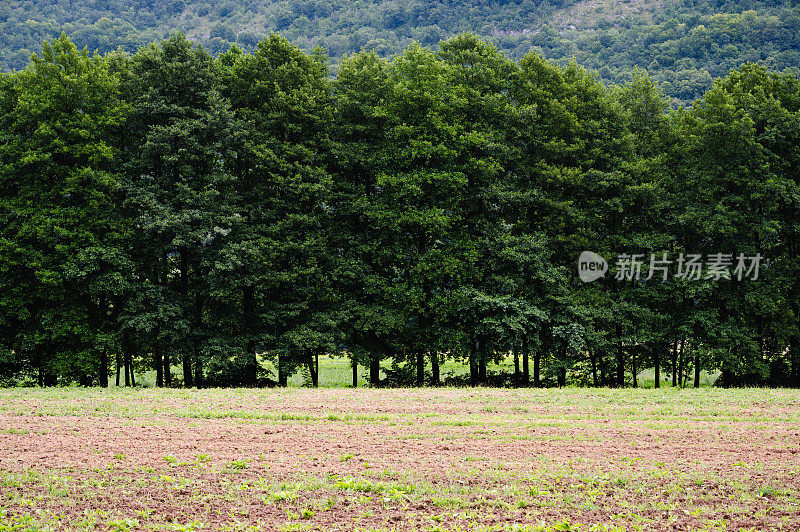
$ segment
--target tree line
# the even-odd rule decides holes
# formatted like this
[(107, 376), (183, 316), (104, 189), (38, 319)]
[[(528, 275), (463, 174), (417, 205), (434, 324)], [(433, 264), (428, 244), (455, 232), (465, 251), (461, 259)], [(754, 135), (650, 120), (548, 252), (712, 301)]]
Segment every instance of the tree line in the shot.
[[(626, 85), (607, 87), (574, 62), (560, 67), (532, 52), (515, 62), (475, 35), (462, 34), (441, 43), (436, 51), (414, 44), (389, 61), (368, 50), (344, 57), (333, 75), (323, 52), (305, 53), (278, 34), (265, 38), (248, 54), (235, 47), (215, 58), (178, 32), (131, 55), (119, 51), (95, 56), (79, 49), (65, 36), (47, 43), (24, 70), (0, 75), (0, 380), (6, 383), (109, 385), (109, 378), (135, 386), (137, 372), (155, 370), (157, 386), (281, 386), (298, 370), (317, 386), (319, 355), (348, 357), (356, 380), (361, 367), (372, 385), (440, 384), (443, 360), (461, 360), (470, 368), (464, 384), (636, 386), (641, 368), (656, 368), (656, 386), (667, 373), (675, 386), (698, 385), (700, 370), (721, 370), (721, 385), (800, 385), (798, 248), (800, 229), (800, 84), (795, 76), (747, 63), (721, 79), (690, 109), (670, 110), (656, 83), (639, 70)], [(727, 275), (680, 275), (673, 264), (657, 276), (648, 257), (715, 256), (733, 260)], [(580, 280), (577, 259), (587, 249), (609, 259), (611, 270), (592, 283)], [(764, 257), (756, 279), (732, 275), (737, 256)], [(615, 256), (643, 256), (642, 276), (633, 276)], [(513, 356), (513, 374), (493, 374), (486, 364)]]
[(88, 47), (91, 52), (107, 53), (120, 49), (133, 53), (141, 46), (163, 38), (173, 28), (182, 30), (216, 56), (235, 46), (252, 53), (265, 32), (276, 31), (308, 52), (321, 45), (335, 64), (345, 55), (372, 49), (384, 58), (399, 54), (414, 41), (435, 48), (439, 41), (468, 30), (492, 42), (509, 57), (519, 61), (533, 48), (544, 57), (565, 65), (574, 57), (582, 66), (596, 70), (606, 83), (624, 84), (636, 67), (646, 69), (675, 106), (689, 106), (711, 87), (713, 79), (746, 62), (757, 62), (772, 70), (792, 69), (796, 75), (800, 73), (800, 8), (796, 3), (771, 0), (718, 0), (711, 2), (680, 0), (660, 3), (626, 2), (610, 5), (570, 0), (519, 0), (495, 2), (484, 0), (372, 0), (356, 3), (346, 0), (277, 0), (266, 2), (238, 2), (231, 0), (106, 0), (80, 3), (64, 0), (31, 0), (0, 5), (0, 70), (23, 69), (43, 40), (52, 40), (65, 31), (79, 48)]

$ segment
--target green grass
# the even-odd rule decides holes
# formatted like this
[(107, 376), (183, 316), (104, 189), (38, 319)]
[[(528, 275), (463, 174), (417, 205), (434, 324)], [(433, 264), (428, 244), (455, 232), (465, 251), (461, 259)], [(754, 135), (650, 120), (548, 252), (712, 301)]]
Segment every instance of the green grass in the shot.
[[(319, 359), (320, 371), (319, 386), (323, 388), (343, 388), (352, 386), (352, 369), (349, 357), (322, 355)], [(449, 376), (464, 377), (469, 374), (469, 366), (460, 361), (447, 359), (440, 365), (440, 373), (442, 380)], [(491, 362), (487, 364), (487, 371), (491, 373), (501, 373), (512, 374), (514, 370), (513, 357), (509, 356), (499, 363)], [(643, 369), (638, 375), (638, 386), (644, 388), (654, 388), (654, 369)], [(156, 372), (151, 370), (137, 375), (137, 385), (145, 387), (154, 387), (156, 380)], [(308, 379), (305, 372), (301, 370), (293, 374), (287, 381), (288, 387), (302, 387), (307, 385)], [(711, 387), (719, 375), (718, 371), (711, 372), (701, 371), (701, 387)], [(368, 386), (368, 371), (366, 367), (359, 366), (359, 386)], [(276, 367), (270, 362), (261, 362), (272, 376), (276, 375)], [(671, 377), (663, 372), (661, 378), (663, 386), (671, 386)], [(381, 379), (386, 377), (385, 369), (391, 367), (391, 363), (383, 360), (382, 365)], [(173, 366), (173, 374), (176, 380), (180, 377), (181, 367)], [(430, 364), (427, 360), (426, 373), (430, 373)], [(687, 386), (694, 386), (691, 378)]]

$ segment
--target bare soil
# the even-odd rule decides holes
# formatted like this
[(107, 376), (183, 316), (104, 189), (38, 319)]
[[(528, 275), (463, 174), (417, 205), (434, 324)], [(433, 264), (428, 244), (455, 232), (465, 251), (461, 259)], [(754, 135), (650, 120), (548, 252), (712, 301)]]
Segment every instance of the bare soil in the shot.
[(668, 395), (666, 403), (650, 404), (642, 394), (605, 392), (599, 396), (568, 391), (530, 393), (499, 390), (299, 390), (288, 392), (207, 391), (191, 394), (162, 391), (96, 393), (89, 399), (76, 394), (67, 398), (43, 395), (0, 397), (0, 523), (22, 523), (25, 516), (57, 529), (136, 529), (391, 530), (532, 529), (564, 523), (602, 530), (800, 530), (800, 427), (793, 395), (780, 396), (764, 404), (715, 394), (705, 406), (701, 396)]

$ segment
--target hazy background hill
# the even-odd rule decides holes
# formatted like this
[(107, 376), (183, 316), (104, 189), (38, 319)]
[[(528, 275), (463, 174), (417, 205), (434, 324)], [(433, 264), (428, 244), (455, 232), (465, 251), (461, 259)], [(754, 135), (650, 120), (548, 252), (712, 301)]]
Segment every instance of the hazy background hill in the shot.
[(335, 63), (340, 56), (367, 48), (388, 56), (405, 48), (412, 40), (430, 46), (458, 32), (471, 31), (494, 42), (511, 57), (518, 59), (532, 49), (551, 59), (564, 62), (573, 57), (584, 66), (596, 69), (604, 80), (624, 83), (636, 66), (646, 69), (679, 105), (691, 102), (711, 86), (712, 79), (749, 60), (777, 70), (788, 68), (800, 73), (800, 8), (796, 1), (595, 0), (440, 1), (418, 0), (108, 0), (3, 0), (0, 4), (0, 67), (4, 71), (23, 68), (45, 40), (66, 32), (77, 45), (104, 52), (119, 48), (130, 51), (166, 35), (175, 28), (183, 31), (217, 54), (235, 43), (246, 50), (252, 48), (264, 35), (276, 30), (306, 50), (322, 45)]

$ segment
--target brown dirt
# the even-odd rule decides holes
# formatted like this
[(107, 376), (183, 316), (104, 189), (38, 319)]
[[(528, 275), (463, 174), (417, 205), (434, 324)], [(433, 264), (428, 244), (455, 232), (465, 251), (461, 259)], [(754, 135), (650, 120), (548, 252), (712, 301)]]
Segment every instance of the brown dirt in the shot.
[[(141, 529), (191, 524), (209, 530), (228, 528), (339, 530), (379, 528), (394, 530), (450, 529), (552, 524), (567, 520), (574, 524), (655, 530), (800, 529), (800, 428), (793, 418), (794, 404), (717, 405), (719, 421), (705, 419), (703, 408), (689, 405), (682, 416), (659, 416), (654, 408), (631, 416), (616, 404), (609, 412), (592, 411), (587, 404), (548, 403), (546, 398), (496, 390), (472, 395), (462, 390), (348, 392), (300, 390), (292, 393), (260, 394), (251, 400), (242, 392), (212, 396), (201, 406), (183, 396), (159, 399), (158, 395), (108, 396), (110, 404), (136, 405), (133, 411), (94, 416), (83, 402), (84, 416), (46, 412), (52, 400), (37, 398), (7, 400), (0, 419), (0, 507), (9, 521), (33, 514), (59, 528), (101, 527), (123, 518), (137, 519)], [(223, 417), (243, 412), (266, 417), (251, 419)], [(315, 512), (303, 517), (305, 507)]]

